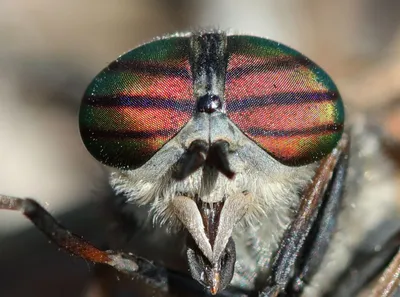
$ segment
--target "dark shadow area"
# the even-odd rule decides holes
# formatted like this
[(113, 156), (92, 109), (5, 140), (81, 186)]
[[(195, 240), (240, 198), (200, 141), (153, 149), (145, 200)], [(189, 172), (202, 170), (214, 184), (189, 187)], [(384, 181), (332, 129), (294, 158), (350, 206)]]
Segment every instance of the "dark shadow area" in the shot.
[[(18, 297), (36, 296), (45, 297), (81, 296), (80, 295), (90, 277), (93, 270), (92, 264), (59, 250), (59, 248), (52, 243), (38, 230), (33, 226), (30, 228), (18, 233), (13, 234), (1, 239), (0, 252), (0, 296), (5, 297), (9, 296)], [(62, 215), (56, 218), (70, 230), (77, 234), (79, 234), (97, 246), (101, 246), (105, 238), (106, 222), (98, 216), (98, 210), (94, 209), (92, 205), (86, 205)]]

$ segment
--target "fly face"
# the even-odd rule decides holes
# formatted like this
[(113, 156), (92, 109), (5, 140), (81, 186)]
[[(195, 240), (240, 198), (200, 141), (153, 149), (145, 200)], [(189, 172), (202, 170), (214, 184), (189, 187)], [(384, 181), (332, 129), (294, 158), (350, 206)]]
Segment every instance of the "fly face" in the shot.
[(125, 194), (130, 202), (140, 205), (147, 204), (151, 206), (151, 214), (157, 224), (168, 224), (172, 229), (183, 227), (188, 231), (187, 256), (192, 277), (210, 288), (213, 294), (226, 287), (233, 277), (236, 258), (235, 244), (232, 235), (240, 225), (261, 225), (268, 217), (284, 215), (299, 201), (299, 193), (312, 179), (318, 162), (333, 151), (342, 136), (344, 117), (343, 105), (336, 86), (324, 71), (300, 53), (274, 41), (252, 36), (226, 35), (223, 31), (169, 36), (143, 45), (121, 56), (100, 73), (89, 86), (83, 99), (80, 114), (80, 126), (83, 142), (91, 154), (102, 163), (116, 169), (110, 181), (117, 192)]

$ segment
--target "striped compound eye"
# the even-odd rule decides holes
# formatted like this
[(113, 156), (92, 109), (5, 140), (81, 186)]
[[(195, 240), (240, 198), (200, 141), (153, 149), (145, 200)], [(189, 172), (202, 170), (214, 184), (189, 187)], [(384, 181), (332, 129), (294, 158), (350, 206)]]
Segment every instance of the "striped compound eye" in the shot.
[(140, 166), (150, 159), (161, 147), (174, 137), (190, 119), (193, 113), (195, 103), (189, 55), (190, 47), (189, 38), (181, 37), (171, 37), (166, 39), (157, 40), (137, 48), (121, 56), (96, 76), (85, 92), (80, 111), (80, 129), (83, 142), (90, 153), (98, 160), (104, 164), (123, 169), (127, 169)]
[(250, 139), (281, 163), (290, 166), (299, 166), (319, 160), (331, 152), (343, 133), (344, 113), (343, 104), (335, 84), (321, 68), (298, 52), (271, 40), (250, 36), (228, 36), (219, 32), (180, 35), (173, 36), (151, 42), (124, 54), (97, 75), (85, 92), (80, 111), (80, 128), (83, 141), (90, 153), (103, 164), (123, 169), (130, 169), (143, 165), (184, 127), (196, 112), (212, 113), (217, 112), (226, 113), (230, 120)]
[(227, 36), (226, 59), (227, 63), (224, 94), (227, 115), (243, 133), (281, 163), (291, 166), (299, 166), (319, 160), (333, 150), (342, 135), (344, 120), (344, 109), (342, 101), (336, 86), (330, 78), (320, 67), (298, 52), (279, 43), (266, 39), (250, 36)]

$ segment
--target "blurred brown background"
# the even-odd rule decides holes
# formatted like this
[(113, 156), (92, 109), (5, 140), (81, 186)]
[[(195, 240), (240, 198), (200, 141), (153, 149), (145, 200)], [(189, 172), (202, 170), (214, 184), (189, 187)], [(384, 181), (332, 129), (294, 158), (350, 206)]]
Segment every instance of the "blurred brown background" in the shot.
[[(104, 193), (106, 178), (101, 166), (88, 154), (81, 143), (77, 123), (77, 115), (80, 99), (88, 83), (104, 67), (122, 53), (159, 35), (205, 27), (229, 28), (236, 32), (257, 34), (280, 41), (299, 50), (323, 67), (337, 83), (347, 106), (349, 114), (365, 114), (387, 143), (394, 165), (397, 157), (397, 145), (400, 141), (400, 18), (400, 0), (348, 0), (326, 1), (309, 0), (287, 1), (233, 1), (225, 0), (187, 1), (181, 0), (159, 1), (154, 0), (118, 1), (92, 0), (83, 1), (17, 0), (1, 0), (0, 8), (0, 193), (25, 197), (34, 197), (66, 225), (87, 238), (101, 243), (105, 222), (101, 218), (98, 209)], [(0, 296), (78, 296), (91, 269), (82, 261), (59, 252), (18, 213), (0, 211)], [(72, 272), (75, 277), (67, 281)]]

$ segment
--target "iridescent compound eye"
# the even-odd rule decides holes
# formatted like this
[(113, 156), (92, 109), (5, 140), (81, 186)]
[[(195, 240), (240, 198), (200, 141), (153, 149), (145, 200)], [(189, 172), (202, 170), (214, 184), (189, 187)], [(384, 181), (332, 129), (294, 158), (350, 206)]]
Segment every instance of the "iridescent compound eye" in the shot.
[(192, 116), (195, 104), (192, 83), (192, 77), (189, 59), (190, 44), (188, 38), (178, 37), (154, 41), (137, 48), (121, 56), (96, 76), (85, 92), (80, 111), (80, 129), (83, 142), (90, 153), (98, 160), (104, 164), (115, 167), (127, 169), (142, 165), (152, 157), (159, 149), (176, 135), (189, 120)]
[(307, 164), (320, 159), (331, 152), (341, 137), (343, 131), (344, 117), (344, 109), (342, 101), (336, 86), (330, 78), (320, 67), (298, 52), (271, 40), (250, 36), (228, 36), (226, 54), (227, 63), (225, 89), (226, 112), (231, 121), (248, 137), (255, 142), (277, 160), (285, 165), (296, 166)]
[(343, 104), (335, 84), (321, 68), (298, 52), (271, 40), (250, 36), (227, 36), (220, 32), (212, 32), (181, 36), (173, 36), (148, 43), (123, 55), (98, 74), (86, 90), (80, 110), (80, 128), (83, 141), (90, 153), (98, 160), (107, 165), (123, 169), (135, 168), (145, 163), (183, 128), (196, 112), (211, 113), (217, 112), (226, 113), (229, 119), (250, 139), (281, 163), (291, 166), (298, 166), (316, 161), (329, 154), (336, 145), (343, 132), (344, 114)]

